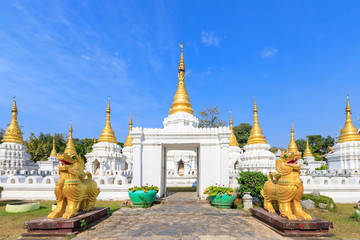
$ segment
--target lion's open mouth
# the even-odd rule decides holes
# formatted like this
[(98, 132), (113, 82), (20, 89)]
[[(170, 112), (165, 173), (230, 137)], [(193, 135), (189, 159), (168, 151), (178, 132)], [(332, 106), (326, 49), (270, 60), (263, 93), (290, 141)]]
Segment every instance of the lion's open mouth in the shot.
[(63, 166), (64, 165), (71, 165), (71, 163), (65, 160), (60, 160)]
[(289, 161), (288, 160), (287, 164), (297, 164), (298, 159), (294, 159)]

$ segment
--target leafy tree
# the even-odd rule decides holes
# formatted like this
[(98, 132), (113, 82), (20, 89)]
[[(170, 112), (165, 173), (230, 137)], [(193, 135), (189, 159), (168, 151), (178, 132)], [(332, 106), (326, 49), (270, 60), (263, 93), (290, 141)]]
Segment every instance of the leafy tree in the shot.
[(240, 188), (238, 189), (239, 193), (238, 193), (241, 197), (243, 196), (245, 192), (250, 192), (250, 193), (252, 197), (256, 197), (262, 202), (263, 202), (263, 198), (260, 193), (260, 192), (268, 178), (268, 177), (260, 172), (253, 172), (247, 171), (249, 172), (241, 172), (239, 173), (239, 177), (235, 177), (240, 185)]
[[(30, 133), (30, 135), (29, 140), (25, 141), (24, 140), (24, 144), (27, 148), (27, 152), (31, 155), (31, 160), (35, 162), (40, 161), (46, 161), (50, 154), (52, 149), (53, 140), (53, 136), (49, 133), (45, 134), (44, 133), (40, 133), (38, 137), (33, 133)], [(63, 134), (55, 134), (55, 139), (56, 149), (58, 153), (64, 151), (66, 144), (65, 135)]]
[(122, 149), (124, 147), (124, 143), (120, 142), (116, 143), (120, 146), (121, 146)]
[(92, 151), (93, 142), (94, 140), (90, 138), (86, 138), (81, 140), (76, 138), (77, 139), (73, 139), (74, 141), (75, 149), (78, 155), (81, 156), (86, 162), (86, 158), (85, 155), (90, 152)]
[(276, 152), (280, 149), (282, 152), (283, 150), (286, 151), (286, 149), (281, 147), (272, 147), (268, 150), (271, 152), (275, 154), (276, 154)]
[(234, 134), (235, 135), (240, 147), (242, 147), (246, 144), (248, 139), (250, 135), (250, 133), (252, 126), (248, 123), (242, 123), (233, 128)]
[(6, 131), (2, 128), (0, 128), (0, 142), (1, 142), (4, 136), (5, 132)]
[[(330, 136), (325, 137), (327, 138), (320, 136), (322, 135), (310, 135), (309, 137), (308, 135), (309, 142), (309, 146), (314, 156), (315, 160), (319, 161), (323, 159), (323, 155), (325, 155), (329, 150), (329, 146), (333, 146), (335, 143), (335, 139)], [(306, 148), (306, 139), (299, 139), (295, 141), (300, 152), (301, 151), (303, 154)]]
[(199, 111), (198, 113), (200, 116), (199, 123), (199, 127), (204, 128), (214, 128), (224, 126), (226, 125), (226, 122), (223, 120), (219, 119), (218, 115), (221, 113), (218, 111), (218, 107), (217, 106), (215, 107), (208, 107), (203, 111)]

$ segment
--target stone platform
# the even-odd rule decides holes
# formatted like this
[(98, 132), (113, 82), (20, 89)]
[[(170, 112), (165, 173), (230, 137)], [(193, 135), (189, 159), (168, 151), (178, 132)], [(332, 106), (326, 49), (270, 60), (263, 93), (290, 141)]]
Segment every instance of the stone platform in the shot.
[(289, 220), (275, 213), (271, 213), (262, 208), (254, 208), (250, 209), (253, 216), (268, 225), (281, 235), (291, 237), (329, 237), (333, 235), (329, 232), (330, 228), (333, 228), (332, 222), (326, 221), (320, 219), (314, 218), (314, 216), (312, 220)]
[(70, 236), (75, 234), (82, 230), (81, 223), (82, 219), (86, 221), (88, 227), (90, 227), (96, 223), (101, 219), (107, 217), (107, 215), (110, 210), (109, 208), (95, 208), (94, 210), (87, 212), (79, 212), (78, 216), (68, 219), (59, 218), (53, 219), (47, 219), (47, 217), (44, 217), (24, 223), (24, 229), (28, 229), (28, 232), (22, 234), (23, 237), (49, 237)]

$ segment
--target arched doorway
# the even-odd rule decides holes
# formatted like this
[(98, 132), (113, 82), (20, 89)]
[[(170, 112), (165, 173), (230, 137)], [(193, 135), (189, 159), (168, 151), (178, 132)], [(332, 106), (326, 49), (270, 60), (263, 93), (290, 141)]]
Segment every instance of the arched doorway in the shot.
[(184, 168), (184, 163), (181, 159), (178, 163), (178, 174), (179, 176), (183, 176), (185, 171)]
[(93, 174), (95, 175), (99, 175), (100, 173), (100, 164), (98, 160), (95, 160), (93, 163)]

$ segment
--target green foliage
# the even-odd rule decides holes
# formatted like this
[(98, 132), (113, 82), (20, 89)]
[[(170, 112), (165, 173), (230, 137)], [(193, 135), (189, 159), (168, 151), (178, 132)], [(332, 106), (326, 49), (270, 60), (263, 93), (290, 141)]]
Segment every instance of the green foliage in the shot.
[(332, 198), (323, 195), (317, 196), (316, 196), (309, 194), (303, 194), (302, 199), (302, 200), (306, 200), (310, 199), (310, 200), (314, 201), (316, 207), (319, 208), (319, 203), (323, 203), (327, 204), (327, 210), (331, 211), (332, 212), (337, 212), (337, 207), (335, 203)]
[(120, 146), (121, 146), (122, 149), (124, 147), (124, 143), (120, 142), (116, 143)]
[[(24, 142), (24, 144), (27, 148), (27, 152), (31, 155), (31, 160), (35, 162), (40, 161), (46, 161), (50, 154), (52, 149), (53, 140), (53, 136), (49, 133), (45, 134), (41, 132), (38, 137), (33, 133), (30, 133), (30, 135), (29, 140)], [(63, 152), (66, 146), (66, 144), (65, 135), (61, 134), (55, 134), (55, 143), (57, 152)]]
[[(309, 137), (308, 135), (310, 149), (312, 152), (316, 161), (320, 161), (324, 159), (323, 158), (322, 156), (329, 152), (329, 146), (331, 146), (332, 147), (335, 143), (335, 139), (330, 136), (325, 137), (327, 138), (320, 136), (322, 135), (310, 135)], [(304, 153), (304, 152), (306, 148), (306, 139), (300, 139), (296, 140), (296, 143), (300, 152)]]
[(156, 190), (154, 191), (159, 192), (159, 188), (156, 186), (150, 185), (152, 186), (145, 186), (139, 187), (135, 186), (131, 188), (128, 188), (130, 189), (128, 190), (133, 192), (137, 190), (144, 190), (145, 194), (146, 193), (151, 190)]
[(91, 152), (92, 151), (92, 147), (94, 143), (94, 140), (89, 138), (85, 138), (81, 140), (79, 139), (74, 139), (73, 138), (74, 142), (75, 149), (77, 153), (80, 157), (86, 161), (86, 157), (85, 156), (86, 154)]
[(282, 152), (284, 149), (285, 153), (287, 149), (278, 147), (272, 147), (268, 150), (271, 152), (275, 154), (276, 154), (276, 152), (280, 149)]
[(321, 167), (316, 168), (315, 170), (327, 170), (328, 166), (327, 168), (327, 165), (322, 164)]
[(2, 128), (0, 128), (0, 142), (1, 142), (4, 136), (5, 132), (6, 131)]
[(357, 210), (349, 217), (355, 220), (356, 221), (360, 222), (360, 211), (358, 210)]
[(80, 221), (80, 227), (85, 228), (87, 228), (87, 221), (84, 219)]
[(200, 116), (199, 121), (199, 127), (202, 128), (214, 128), (224, 126), (226, 125), (226, 122), (224, 120), (220, 120), (218, 116), (221, 113), (218, 111), (218, 107), (217, 106), (215, 107), (207, 107), (205, 110), (201, 111), (198, 112), (199, 116)]
[(248, 139), (250, 135), (250, 130), (251, 132), (252, 125), (248, 123), (242, 123), (237, 126), (233, 127), (234, 135), (235, 135), (240, 147), (242, 147), (246, 144)]
[(260, 193), (260, 192), (268, 178), (268, 177), (260, 172), (251, 172), (247, 171), (249, 172), (241, 172), (239, 173), (239, 177), (236, 177), (237, 180), (240, 186), (238, 190), (241, 197), (243, 196), (245, 192), (250, 192), (251, 196), (256, 197), (262, 202), (263, 202), (263, 198)]
[(218, 186), (211, 186), (207, 188), (206, 188), (203, 194), (207, 194), (209, 196), (215, 196), (219, 193), (220, 196), (222, 196), (222, 194), (232, 195), (231, 194), (235, 191), (231, 188), (224, 187)]
[(0, 200), (1, 198), (1, 194), (3, 190), (3, 188), (4, 187), (0, 186)]

